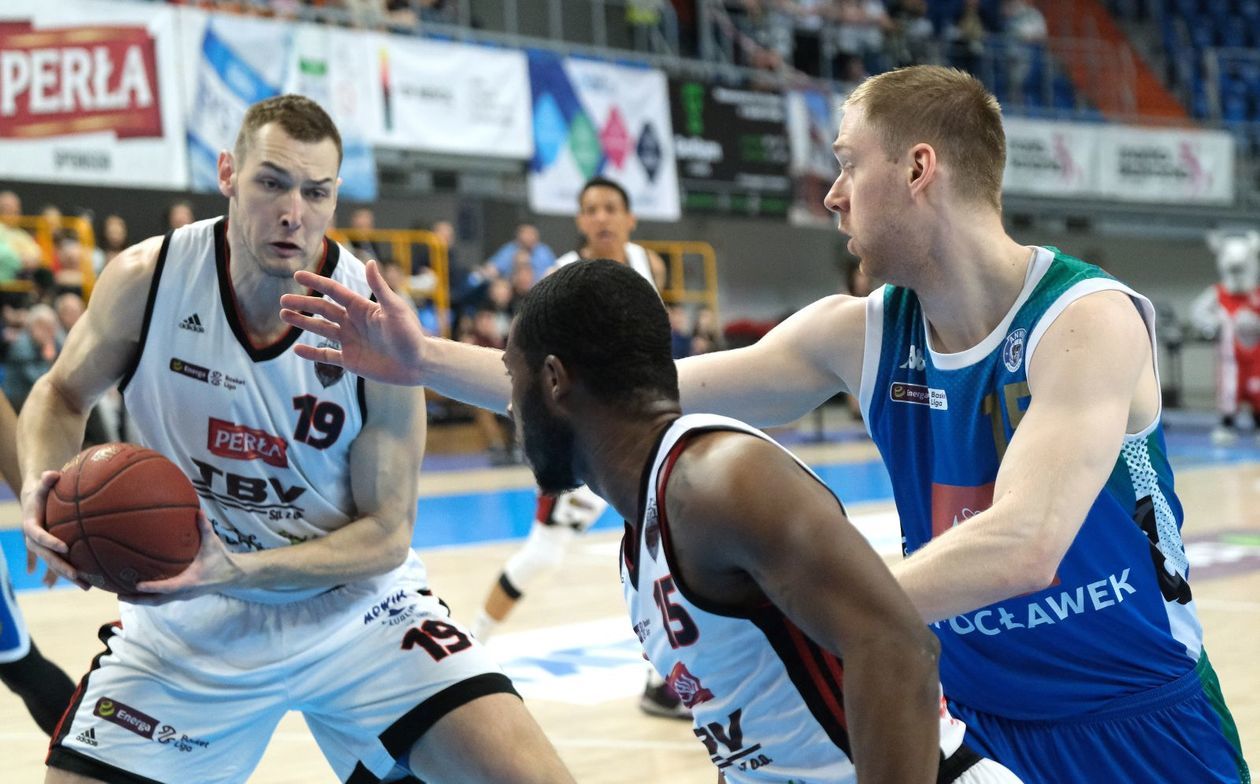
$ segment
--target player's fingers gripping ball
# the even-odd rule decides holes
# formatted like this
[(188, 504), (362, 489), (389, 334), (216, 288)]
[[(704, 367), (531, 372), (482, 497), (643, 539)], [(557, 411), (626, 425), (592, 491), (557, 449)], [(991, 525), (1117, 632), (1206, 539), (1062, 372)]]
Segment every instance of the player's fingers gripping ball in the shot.
[(86, 449), (64, 467), (60, 478), (48, 495), (44, 520), (48, 531), (64, 541), (69, 549), (66, 558), (86, 581), (95, 587), (118, 593), (134, 593), (137, 582), (167, 578), (180, 573), (193, 561), (200, 547), (200, 534), (197, 523), (198, 496), (190, 481), (176, 465), (157, 452), (134, 444), (111, 443)]

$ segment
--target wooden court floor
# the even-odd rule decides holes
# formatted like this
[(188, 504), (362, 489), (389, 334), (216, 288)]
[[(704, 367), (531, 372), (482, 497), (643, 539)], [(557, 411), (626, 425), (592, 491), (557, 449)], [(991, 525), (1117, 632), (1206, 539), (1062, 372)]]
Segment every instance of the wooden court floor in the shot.
[[(1260, 461), (1220, 465), (1210, 463), (1178, 470), (1178, 486), (1186, 511), (1185, 535), (1192, 550), (1192, 582), (1210, 653), (1254, 770), (1260, 743)], [(664, 782), (671, 784), (712, 784), (716, 777), (704, 751), (685, 722), (644, 716), (636, 706), (643, 670), (622, 660), (620, 667), (593, 671), (586, 682), (560, 679), (558, 688), (524, 689), (529, 706), (579, 781), (601, 784)], [(489, 645), (503, 659), (519, 658), (519, 649), (562, 634), (581, 636), (585, 629), (614, 630), (629, 636), (615, 566), (617, 532), (590, 533), (571, 550), (562, 575), (529, 595)], [(24, 591), (18, 598), (40, 648), (77, 679), (101, 647), (94, 634), (100, 623), (116, 618), (116, 604), (110, 594), (65, 589)], [(469, 621), (514, 543), (498, 542), (421, 551), (436, 591), (451, 604), (457, 617)], [(335, 781), (298, 716), (292, 714), (283, 721), (252, 781), (261, 784), (308, 784)], [(0, 691), (0, 783), (42, 782), (45, 741), (13, 694)], [(518, 486), (529, 479), (521, 470), (507, 471), (426, 479), (426, 492), (441, 493), (443, 487)], [(854, 506), (852, 515), (887, 525), (892, 518), (887, 501)], [(596, 650), (595, 659), (610, 651), (625, 657), (625, 645)], [(812, 463), (829, 459), (825, 450), (805, 457)], [(593, 701), (589, 696), (606, 692), (609, 698)]]

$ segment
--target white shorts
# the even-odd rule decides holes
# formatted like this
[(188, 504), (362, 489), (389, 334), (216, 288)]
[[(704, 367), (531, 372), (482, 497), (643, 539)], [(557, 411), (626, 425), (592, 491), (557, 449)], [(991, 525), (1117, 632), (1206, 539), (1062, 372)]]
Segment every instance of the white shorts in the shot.
[(954, 784), (1022, 784), (1022, 780), (1006, 767), (991, 759), (984, 758), (969, 768), (960, 776), (954, 779)]
[(295, 603), (275, 605), (251, 603), (216, 594), (157, 607), (122, 604), (122, 623), (101, 628), (107, 650), (95, 659), (52, 745), (48, 765), (108, 781), (216, 784), (247, 781), (283, 713), (300, 711), (339, 780), (375, 782), (386, 776), (430, 727), (451, 711), (483, 695), (516, 692), (491, 656), (450, 618), (447, 607), (427, 590), (423, 567), (413, 552), (405, 565), (385, 576), (350, 584)]
[(0, 552), (0, 664), (12, 662), (25, 657), (30, 649), (29, 634), (22, 615), (18, 606), (4, 556)]

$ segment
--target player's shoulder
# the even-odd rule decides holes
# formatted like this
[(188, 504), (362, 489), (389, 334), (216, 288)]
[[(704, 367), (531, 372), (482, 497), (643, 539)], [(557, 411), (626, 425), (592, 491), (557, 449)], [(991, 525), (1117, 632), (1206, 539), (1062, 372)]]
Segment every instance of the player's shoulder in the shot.
[(699, 431), (687, 437), (684, 447), (677, 457), (669, 481), (668, 493), (677, 501), (718, 512), (738, 510), (746, 493), (761, 492), (768, 472), (772, 474), (778, 465), (791, 463), (792, 459), (786, 451), (768, 439), (748, 431), (722, 428)]
[(98, 295), (112, 290), (130, 291), (137, 288), (147, 290), (153, 277), (166, 242), (166, 237), (159, 235), (144, 240), (125, 249), (110, 261), (102, 271), (94, 293)]

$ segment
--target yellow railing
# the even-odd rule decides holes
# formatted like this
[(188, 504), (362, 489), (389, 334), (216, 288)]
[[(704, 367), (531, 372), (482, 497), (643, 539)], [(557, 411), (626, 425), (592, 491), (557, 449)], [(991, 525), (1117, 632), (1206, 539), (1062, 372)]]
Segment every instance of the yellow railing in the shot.
[[(93, 256), (96, 247), (94, 231), (90, 221), (76, 216), (63, 216), (59, 228), (72, 230), (76, 233), (83, 248), (79, 268), (82, 278), (82, 293), (85, 300), (89, 298), (94, 282)], [(7, 225), (27, 231), (34, 239), (41, 249), (42, 265), (51, 269), (55, 255), (55, 243), (54, 228), (44, 216), (16, 216), (5, 220)], [(29, 292), (33, 290), (33, 286), (29, 280), (18, 279), (0, 284), (0, 290)]]
[[(433, 291), (428, 293), (432, 298), (443, 336), (449, 336), (449, 317), (450, 299), (448, 254), (446, 244), (437, 234), (424, 230), (368, 229), (331, 229), (328, 236), (346, 246), (353, 242), (369, 242), (375, 245), (387, 245), (390, 249), (390, 260), (400, 265), (405, 275), (410, 277), (413, 266), (413, 253), (416, 246), (423, 245), (429, 248), (429, 262), (436, 279)], [(410, 296), (411, 291), (401, 292)]]
[[(666, 263), (668, 270), (666, 287), (661, 296), (668, 303), (698, 303), (706, 305), (713, 311), (715, 317), (719, 317), (716, 252), (708, 242), (661, 240), (646, 240), (637, 243), (658, 253)], [(700, 284), (698, 286), (692, 267), (698, 260)]]

